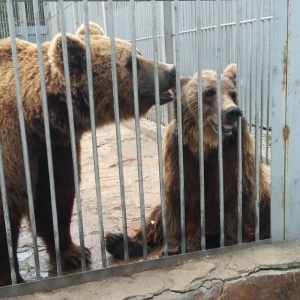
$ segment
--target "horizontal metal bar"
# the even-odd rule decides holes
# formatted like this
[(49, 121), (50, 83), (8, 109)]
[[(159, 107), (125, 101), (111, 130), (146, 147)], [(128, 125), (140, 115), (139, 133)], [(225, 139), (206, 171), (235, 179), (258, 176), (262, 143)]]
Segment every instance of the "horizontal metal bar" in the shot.
[[(12, 0), (12, 2), (30, 2), (33, 0)], [(39, 2), (56, 2), (59, 0), (39, 0)], [(109, 0), (100, 0), (102, 1), (96, 0), (88, 0), (88, 2), (106, 2)], [(112, 0), (115, 2), (121, 2), (121, 1), (125, 2), (129, 2), (131, 0)], [(134, 0), (137, 2), (148, 2), (152, 0), (150, 0)], [(157, 0), (155, 1), (162, 2), (168, 1), (172, 2), (175, 0)], [(75, 0), (71, 2), (81, 2), (83, 0)], [(236, 1), (234, 0), (219, 0), (222, 1)], [(63, 2), (70, 2), (69, 0), (63, 0)], [(6, 0), (0, 0), (0, 2), (6, 2)], [(207, 0), (199, 0), (202, 1), (209, 1)], [(217, 1), (215, 0), (208, 0), (211, 1)], [(195, 0), (189, 0), (192, 1), (197, 1)]]
[[(248, 19), (250, 20), (246, 20), (240, 21), (240, 25), (242, 24), (246, 24), (256, 22), (256, 19)], [(198, 30), (196, 29), (192, 29), (188, 30), (180, 31), (179, 34), (190, 33), (196, 32)], [(232, 26), (236, 26), (237, 23), (235, 22), (231, 22), (233, 23), (225, 23), (220, 25), (220, 27)], [(145, 37), (136, 39), (136, 41), (141, 41), (150, 39), (154, 38), (152, 36), (149, 36)], [(201, 31), (207, 30), (214, 29), (217, 27), (215, 26), (209, 26), (201, 28)], [(269, 17), (264, 17), (260, 18), (261, 21), (265, 21), (273, 19), (273, 16), (267, 16)], [(162, 37), (162, 35), (157, 35), (157, 37)], [(174, 34), (176, 33), (172, 33), (172, 36), (176, 35)], [(0, 0), (1, 3), (2, 0)], [(129, 42), (131, 41), (129, 40), (128, 40)]]
[[(240, 25), (242, 24), (246, 24), (256, 22), (256, 19), (248, 19), (250, 20), (246, 20), (240, 21)], [(231, 22), (233, 23), (228, 23), (220, 24), (220, 27), (232, 26), (236, 26), (237, 23), (235, 22)], [(196, 29), (192, 29), (188, 30), (180, 31), (179, 34), (188, 33), (196, 32), (198, 30)], [(215, 24), (214, 26), (210, 26), (204, 27), (201, 28), (201, 31), (207, 30), (214, 29), (216, 28)], [(264, 17), (260, 18), (261, 21), (265, 21), (273, 19), (273, 16), (267, 16), (269, 17)], [(172, 35), (175, 35), (175, 33), (172, 33)]]
[(20, 296), (28, 294), (32, 294), (41, 291), (45, 292), (60, 288), (106, 279), (106, 280), (111, 277), (119, 277), (145, 271), (157, 269), (161, 269), (166, 267), (185, 262), (192, 259), (199, 259), (207, 257), (209, 255), (210, 257), (250, 248), (256, 246), (266, 245), (271, 243), (270, 239), (256, 242), (253, 242), (213, 249), (172, 256), (156, 259), (131, 263), (124, 265), (80, 273), (71, 274), (59, 277), (43, 279), (39, 281), (25, 283), (12, 286), (8, 286), (0, 288), (0, 293), (1, 297), (7, 297)]
[[(146, 36), (148, 37), (138, 38), (137, 37), (136, 41), (141, 41), (151, 39), (154, 37), (152, 36)], [(162, 38), (162, 35), (158, 35), (156, 36)]]

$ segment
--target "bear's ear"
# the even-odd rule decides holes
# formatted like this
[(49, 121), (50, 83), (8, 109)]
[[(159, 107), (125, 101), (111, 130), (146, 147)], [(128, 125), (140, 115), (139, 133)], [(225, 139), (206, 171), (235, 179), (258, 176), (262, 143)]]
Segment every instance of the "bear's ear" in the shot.
[(236, 76), (237, 78), (236, 69), (236, 64), (231, 63), (233, 64), (228, 65), (224, 70), (222, 75), (225, 77), (229, 78), (233, 83), (235, 87), (236, 85)]
[[(102, 36), (106, 35), (104, 33), (104, 30), (96, 23), (90, 21), (89, 24), (89, 31), (90, 35)], [(85, 27), (83, 23), (78, 29), (76, 32), (76, 35), (81, 38), (83, 37), (81, 36), (85, 36)]]
[[(70, 76), (79, 75), (85, 72), (86, 68), (86, 50), (85, 45), (82, 40), (71, 34), (66, 34), (68, 55), (68, 60), (69, 66)], [(55, 72), (59, 74), (64, 74), (64, 66), (62, 44), (62, 39), (61, 34), (57, 34), (54, 38), (51, 43), (48, 51), (48, 55), (50, 63)]]

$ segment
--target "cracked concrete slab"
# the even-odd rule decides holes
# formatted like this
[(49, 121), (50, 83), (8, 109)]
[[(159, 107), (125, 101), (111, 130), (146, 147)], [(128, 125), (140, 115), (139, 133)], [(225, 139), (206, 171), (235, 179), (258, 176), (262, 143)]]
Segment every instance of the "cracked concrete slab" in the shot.
[(189, 300), (220, 299), (226, 300), (239, 299), (247, 300), (268, 299), (300, 299), (300, 254), (299, 250), (300, 240), (289, 242), (263, 245), (215, 256), (208, 256), (202, 259), (193, 260), (171, 267), (138, 273), (131, 276), (117, 277), (56, 290), (48, 293), (38, 293), (26, 296), (7, 298), (11, 300), (38, 300), (58, 300), (105, 299), (142, 300), (146, 299), (165, 300), (185, 299)]

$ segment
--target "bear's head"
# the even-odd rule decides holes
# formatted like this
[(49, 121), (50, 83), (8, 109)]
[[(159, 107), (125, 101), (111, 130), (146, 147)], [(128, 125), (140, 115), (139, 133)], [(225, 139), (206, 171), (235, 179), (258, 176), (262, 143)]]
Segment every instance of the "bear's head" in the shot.
[[(98, 30), (90, 40), (94, 102), (95, 103), (96, 125), (99, 126), (114, 122), (114, 92), (112, 76), (111, 51), (111, 43), (110, 38), (105, 36)], [(82, 113), (78, 119), (84, 127), (89, 126), (89, 96), (87, 66), (86, 51), (86, 45), (83, 38), (79, 38), (77, 35), (67, 34), (66, 36), (68, 53), (68, 60), (73, 108)], [(115, 57), (117, 73), (117, 87), (120, 119), (123, 120), (134, 117), (134, 96), (133, 81), (132, 58), (132, 49), (131, 44), (123, 40), (115, 39)], [(155, 89), (154, 66), (153, 60), (145, 58), (136, 50), (137, 64), (138, 92), (139, 114), (144, 115), (155, 103)], [(62, 95), (66, 94), (66, 82), (64, 72), (64, 67), (62, 43), (62, 37), (59, 33), (51, 42), (48, 51), (48, 55), (50, 79), (48, 82), (47, 91), (52, 94), (56, 93)], [(169, 89), (174, 87), (176, 83), (176, 70), (173, 64), (158, 63), (158, 75), (160, 104), (164, 104), (170, 102), (174, 97), (169, 93)], [(94, 32), (97, 28), (92, 24), (90, 31)]]
[[(203, 137), (205, 148), (216, 148), (218, 145), (218, 114), (217, 91), (217, 72), (210, 70), (204, 70), (202, 74), (203, 124)], [(221, 105), (222, 135), (223, 139), (232, 135), (236, 128), (238, 119), (242, 116), (242, 112), (236, 103), (236, 64), (231, 64), (226, 67), (221, 76)], [(189, 145), (194, 144), (198, 147), (199, 134), (198, 127), (198, 75), (196, 74), (192, 77), (185, 77), (181, 79), (181, 87), (182, 111), (184, 134), (189, 141), (187, 142)], [(194, 143), (191, 143), (191, 139), (193, 139)], [(176, 104), (175, 106), (175, 114), (176, 112)]]

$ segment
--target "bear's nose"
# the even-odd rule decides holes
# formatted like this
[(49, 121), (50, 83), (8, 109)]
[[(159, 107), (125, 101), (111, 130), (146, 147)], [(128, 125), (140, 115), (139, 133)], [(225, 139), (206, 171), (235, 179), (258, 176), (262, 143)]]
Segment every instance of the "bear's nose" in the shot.
[(238, 118), (242, 116), (242, 112), (241, 111), (238, 107), (234, 106), (227, 108), (225, 112), (226, 120), (229, 122), (235, 122)]

